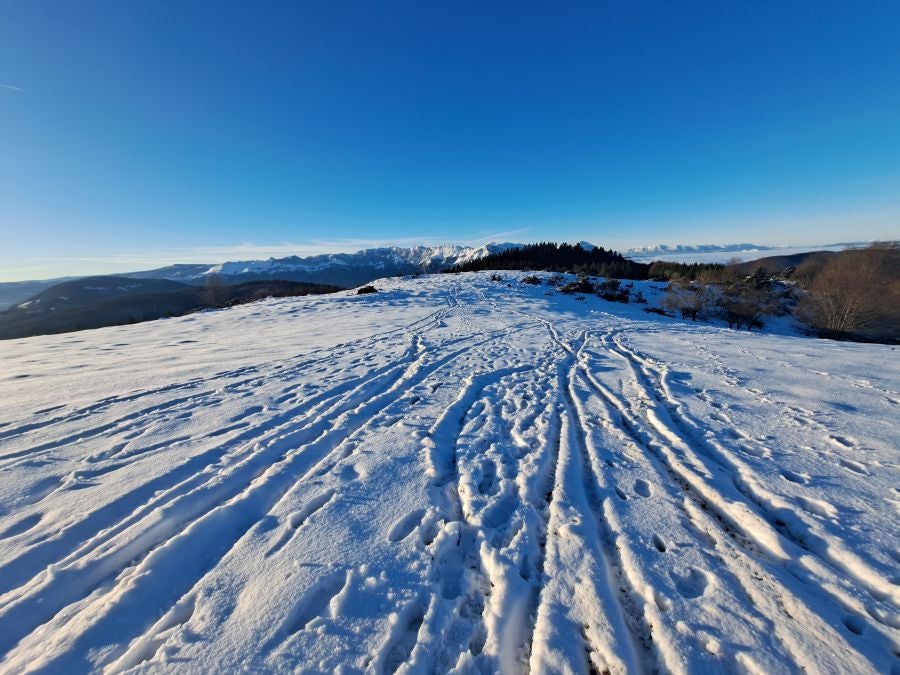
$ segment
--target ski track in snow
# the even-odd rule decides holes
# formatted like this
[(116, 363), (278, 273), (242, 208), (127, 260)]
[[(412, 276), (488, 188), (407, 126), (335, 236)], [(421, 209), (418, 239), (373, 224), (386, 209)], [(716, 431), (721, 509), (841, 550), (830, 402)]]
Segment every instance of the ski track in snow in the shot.
[[(228, 310), (130, 326), (5, 342), (0, 350), (0, 665), (1, 672), (232, 672), (481, 673), (900, 672), (900, 501), (897, 418), (900, 363), (892, 347), (811, 340), (781, 329), (761, 335), (648, 316), (635, 307), (559, 294), (546, 285), (527, 286), (512, 272), (498, 283), (483, 273), (382, 280), (379, 293), (271, 300)], [(652, 301), (660, 290), (635, 282)]]

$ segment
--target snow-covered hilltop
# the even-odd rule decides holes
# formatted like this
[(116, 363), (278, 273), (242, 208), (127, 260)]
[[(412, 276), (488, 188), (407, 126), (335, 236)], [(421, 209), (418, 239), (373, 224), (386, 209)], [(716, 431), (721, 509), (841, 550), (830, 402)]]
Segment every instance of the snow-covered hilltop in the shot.
[[(900, 475), (900, 363), (892, 347), (743, 332), (645, 314), (639, 306), (559, 293), (546, 283), (523, 285), (520, 273), (480, 273), (379, 280), (375, 295), (338, 294), (266, 301), (149, 323), (5, 342), (0, 363), (0, 672), (120, 672), (611, 672), (890, 673), (898, 670)], [(634, 282), (652, 302), (660, 291), (652, 283)]]

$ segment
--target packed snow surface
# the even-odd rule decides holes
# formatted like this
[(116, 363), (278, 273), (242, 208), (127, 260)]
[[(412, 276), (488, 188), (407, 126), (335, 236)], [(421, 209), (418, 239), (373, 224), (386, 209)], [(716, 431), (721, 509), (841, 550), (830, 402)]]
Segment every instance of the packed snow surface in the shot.
[[(748, 333), (647, 315), (640, 308), (522, 284), (515, 273), (498, 282), (481, 273), (382, 280), (375, 295), (344, 294), (275, 300), (161, 321), (3, 343), (0, 352), (0, 672), (412, 672), (623, 672), (885, 673), (898, 671), (900, 552), (898, 548), (900, 353), (889, 346), (837, 343), (790, 335)], [(636, 283), (651, 297), (659, 290)]]

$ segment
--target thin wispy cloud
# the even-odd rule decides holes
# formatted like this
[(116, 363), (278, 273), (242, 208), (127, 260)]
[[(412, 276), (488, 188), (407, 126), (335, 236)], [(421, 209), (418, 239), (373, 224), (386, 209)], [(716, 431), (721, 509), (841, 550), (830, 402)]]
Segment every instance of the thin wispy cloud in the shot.
[(23, 93), (24, 90), (19, 87), (12, 85), (4, 83), (0, 83), (0, 88), (17, 92), (22, 93)]

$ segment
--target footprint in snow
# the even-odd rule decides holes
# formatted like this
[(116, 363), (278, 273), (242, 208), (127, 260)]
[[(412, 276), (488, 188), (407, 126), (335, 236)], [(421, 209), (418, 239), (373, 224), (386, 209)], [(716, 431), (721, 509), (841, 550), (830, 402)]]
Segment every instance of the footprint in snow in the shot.
[(695, 567), (689, 567), (684, 573), (680, 573), (673, 571), (669, 573), (672, 578), (679, 593), (684, 597), (690, 599), (704, 596), (709, 585), (709, 577), (705, 572)]
[(836, 507), (827, 501), (806, 497), (799, 497), (797, 500), (799, 505), (805, 510), (812, 514), (827, 518), (835, 519), (838, 514)]
[(844, 448), (851, 448), (855, 446), (854, 442), (850, 439), (844, 436), (833, 434), (829, 436), (829, 440), (830, 440), (837, 445)]
[(652, 489), (650, 484), (646, 481), (642, 479), (637, 479), (634, 485), (634, 489), (636, 493), (640, 496), (645, 498), (650, 497), (652, 493)]
[(38, 524), (42, 518), (42, 514), (33, 514), (23, 518), (9, 526), (9, 527), (0, 534), (0, 539), (3, 539), (15, 536), (21, 534), (30, 530)]
[(388, 535), (388, 540), (392, 542), (398, 542), (405, 539), (419, 526), (423, 519), (425, 514), (425, 509), (418, 509), (400, 518), (391, 529)]
[[(327, 575), (315, 583), (290, 613), (283, 624), (283, 631), (288, 637), (306, 628), (316, 619), (324, 615), (326, 610), (349, 582), (351, 575), (344, 571), (338, 571)], [(333, 615), (334, 611), (328, 614)]]
[(484, 525), (490, 528), (498, 528), (509, 523), (509, 521), (516, 507), (516, 500), (514, 494), (508, 493), (500, 497), (485, 509), (483, 514), (482, 521)]
[(742, 438), (740, 444), (740, 449), (746, 453), (755, 457), (765, 458), (766, 457), (770, 457), (772, 453), (767, 447), (761, 446)]
[(840, 465), (849, 470), (861, 475), (869, 475), (869, 473), (866, 469), (864, 464), (845, 458), (841, 458), (837, 461)]
[(496, 464), (491, 460), (489, 459), (485, 461), (482, 470), (482, 477), (478, 484), (478, 490), (481, 495), (492, 494), (496, 492), (495, 485), (497, 476), (496, 471)]
[(49, 476), (38, 481), (29, 488), (25, 496), (20, 502), (21, 505), (28, 505), (36, 503), (42, 500), (59, 487), (64, 478), (60, 476)]
[(355, 480), (360, 477), (360, 472), (356, 466), (347, 464), (339, 469), (338, 474), (343, 482), (348, 482)]
[(866, 622), (860, 615), (849, 613), (842, 617), (842, 621), (846, 628), (856, 635), (862, 635), (866, 626)]
[(795, 484), (804, 485), (808, 482), (808, 478), (802, 475), (792, 471), (785, 469), (781, 471), (781, 476), (786, 480)]
[(335, 497), (335, 489), (330, 489), (311, 499), (307, 503), (303, 508), (290, 514), (287, 518), (286, 526), (281, 536), (268, 550), (265, 555), (268, 557), (280, 551), (294, 536), (297, 530), (301, 528), (306, 521), (317, 512), (327, 505)]
[(247, 408), (243, 411), (231, 417), (228, 421), (230, 423), (237, 422), (241, 421), (246, 418), (257, 414), (263, 411), (263, 407), (259, 405), (255, 405)]

